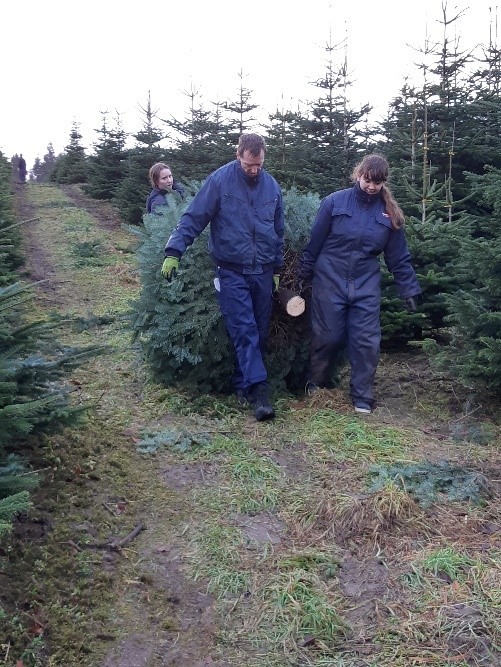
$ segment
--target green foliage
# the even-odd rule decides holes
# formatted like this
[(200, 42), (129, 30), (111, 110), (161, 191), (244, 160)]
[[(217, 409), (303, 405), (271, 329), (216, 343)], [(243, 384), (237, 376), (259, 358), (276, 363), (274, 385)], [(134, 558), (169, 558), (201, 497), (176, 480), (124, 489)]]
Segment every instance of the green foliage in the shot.
[(444, 461), (436, 464), (426, 461), (419, 464), (376, 465), (370, 467), (369, 472), (371, 481), (370, 490), (375, 491), (380, 489), (390, 482), (394, 483), (411, 495), (425, 507), (437, 502), (452, 501), (469, 501), (473, 503), (479, 503), (491, 497), (492, 492), (485, 477), (476, 471), (469, 471)]
[[(151, 187), (148, 180), (148, 173), (151, 166), (157, 162), (165, 162), (174, 169), (174, 165), (170, 163), (165, 154), (165, 150), (158, 146), (159, 142), (165, 138), (165, 133), (161, 132), (155, 125), (156, 114), (151, 105), (151, 98), (149, 94), (146, 105), (142, 110), (144, 120), (142, 128), (134, 135), (137, 145), (127, 151), (123, 166), (123, 177), (115, 189), (113, 199), (113, 203), (118, 210), (123, 221), (129, 224), (141, 224), (143, 215), (145, 211), (145, 203), (147, 195)], [(174, 172), (178, 181), (179, 175)]]
[(471, 216), (472, 222), (467, 233), (457, 239), (457, 250), (453, 266), (456, 276), (456, 289), (446, 296), (449, 313), (447, 320), (450, 325), (450, 341), (442, 348), (428, 344), (427, 349), (435, 354), (435, 359), (440, 367), (446, 368), (468, 386), (501, 395), (501, 175), (501, 170), (489, 169), (485, 175), (468, 175), (473, 195), (479, 206), (480, 215)]
[(340, 643), (351, 635), (350, 627), (337, 610), (341, 607), (340, 601), (316, 573), (298, 568), (285, 573), (280, 573), (268, 581), (262, 593), (267, 608), (260, 620), (260, 631), (268, 630), (270, 642), (283, 646), (286, 652), (297, 650), (296, 642), (314, 637), (316, 653), (327, 656), (335, 654)]
[(117, 189), (124, 176), (125, 146), (126, 136), (119, 117), (115, 120), (115, 127), (109, 128), (107, 123), (106, 113), (102, 113), (102, 127), (97, 131), (99, 139), (94, 145), (94, 154), (90, 156), (87, 162), (87, 181), (84, 187), (85, 193), (96, 199), (103, 200), (112, 200)]
[(177, 452), (184, 453), (208, 445), (211, 441), (211, 436), (205, 432), (195, 433), (190, 432), (186, 429), (173, 428), (158, 433), (148, 434), (136, 443), (137, 450), (141, 453), (146, 454), (156, 453), (159, 449), (166, 448)]
[[(132, 307), (133, 327), (136, 338), (140, 340), (155, 376), (168, 385), (177, 384), (205, 391), (231, 391), (230, 381), (234, 365), (233, 349), (227, 335), (217, 301), (213, 281), (215, 268), (207, 250), (208, 229), (201, 235), (182, 257), (177, 278), (171, 283), (165, 282), (160, 275), (165, 243), (188, 202), (173, 202), (162, 215), (144, 215), (144, 227), (132, 230), (142, 238), (137, 253), (142, 289), (139, 297)], [(279, 304), (275, 301), (270, 336), (268, 366), (270, 376), (281, 387), (296, 388), (303, 385), (307, 358), (307, 314), (292, 319)], [(282, 285), (290, 288), (295, 280), (295, 264), (310, 230), (318, 205), (318, 197), (314, 195), (301, 195), (295, 190), (284, 193), (286, 220), (286, 264)]]
[(22, 261), (22, 257), (20, 251), (20, 238), (18, 229), (14, 223), (13, 200), (10, 188), (11, 165), (5, 157), (0, 151), (0, 285), (6, 285), (14, 279), (14, 270), (19, 267)]
[(24, 465), (19, 456), (10, 453), (5, 459), (4, 464), (0, 466), (0, 497), (4, 497), (20, 493), (23, 491), (27, 491), (37, 487), (39, 482), (37, 474), (27, 474)]
[(450, 221), (444, 221), (440, 214), (431, 207), (424, 220), (411, 216), (406, 222), (406, 236), (412, 260), (423, 294), (418, 303), (418, 313), (407, 313), (404, 304), (397, 294), (393, 282), (393, 278), (384, 265), (382, 269), (382, 297), (381, 316), (382, 338), (386, 345), (393, 346), (412, 340), (422, 340), (429, 337), (438, 337), (446, 324), (446, 319), (449, 311), (446, 296), (457, 291), (458, 284), (464, 283), (466, 277), (458, 270), (457, 261), (464, 238), (469, 234), (473, 224), (471, 218), (465, 214), (460, 214)]
[(127, 158), (124, 162), (124, 176), (116, 187), (113, 198), (113, 203), (116, 207), (123, 221), (128, 224), (141, 224), (145, 209), (145, 203), (151, 187), (148, 181), (148, 170), (155, 162), (162, 161), (160, 149), (155, 150), (136, 148), (127, 152)]
[[(29, 498), (29, 491), (22, 491), (3, 498), (0, 497), (0, 541), (12, 528), (12, 521), (15, 516), (31, 508), (32, 504)], [(0, 491), (2, 487), (1, 474), (0, 474)]]
[(101, 352), (102, 348), (92, 347), (84, 349), (64, 348), (54, 341), (54, 328), (49, 322), (41, 321), (26, 325), (22, 323), (22, 309), (33, 295), (31, 288), (16, 283), (0, 291), (0, 449), (15, 443), (17, 439), (32, 432), (36, 427), (38, 431), (57, 428), (74, 421), (83, 408), (70, 406), (69, 396), (70, 390), (61, 383), (63, 377), (90, 356)]
[(50, 179), (57, 163), (57, 160), (52, 143), (49, 143), (47, 147), (47, 152), (41, 161), (39, 157), (36, 157), (34, 165), (31, 171), (36, 182), (48, 182)]
[(451, 581), (463, 581), (470, 568), (474, 565), (474, 561), (466, 555), (458, 552), (453, 547), (447, 547), (435, 551), (428, 555), (422, 562), (421, 567), (424, 572), (430, 572), (434, 575), (443, 577), (444, 575)]
[[(84, 407), (70, 405), (70, 390), (62, 381), (65, 375), (91, 355), (100, 352), (100, 348), (75, 349), (62, 347), (54, 339), (54, 325), (48, 322), (40, 321), (27, 324), (25, 320), (25, 312), (34, 295), (33, 288), (16, 282), (0, 288), (0, 534), (7, 531), (8, 523), (13, 516), (29, 506), (26, 494), (36, 483), (36, 478), (24, 469), (27, 462), (23, 457), (23, 448), (26, 444), (28, 436), (36, 431), (38, 435), (59, 429), (77, 420)], [(8, 282), (11, 275), (6, 271), (3, 278)]]
[(79, 130), (79, 124), (74, 121), (70, 134), (70, 140), (63, 154), (58, 157), (54, 168), (49, 178), (51, 182), (65, 184), (84, 183), (87, 179), (87, 167), (85, 150), (81, 143), (82, 136)]

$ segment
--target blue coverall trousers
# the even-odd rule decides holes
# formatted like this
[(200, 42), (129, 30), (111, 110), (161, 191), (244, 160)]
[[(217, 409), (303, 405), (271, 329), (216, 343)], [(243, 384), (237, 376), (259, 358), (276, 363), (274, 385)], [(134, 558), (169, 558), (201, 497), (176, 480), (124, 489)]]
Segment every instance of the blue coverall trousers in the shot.
[(235, 371), (232, 379), (235, 390), (242, 389), (247, 390), (254, 384), (267, 381), (267, 372), (263, 361), (266, 351), (272, 308), (273, 270), (269, 269), (259, 274), (242, 274), (219, 266), (216, 271), (219, 282), (218, 300), (229, 336), (233, 344), (236, 356)]
[(312, 293), (311, 315), (312, 333), (309, 380), (320, 387), (329, 386), (331, 381), (332, 363), (336, 356), (346, 347), (351, 370), (350, 391), (353, 402), (365, 402), (372, 406), (374, 402), (373, 395), (373, 385), (379, 359), (381, 334), (380, 325), (380, 297), (379, 290), (372, 294), (355, 295), (355, 290), (349, 288), (345, 295), (314, 285)]

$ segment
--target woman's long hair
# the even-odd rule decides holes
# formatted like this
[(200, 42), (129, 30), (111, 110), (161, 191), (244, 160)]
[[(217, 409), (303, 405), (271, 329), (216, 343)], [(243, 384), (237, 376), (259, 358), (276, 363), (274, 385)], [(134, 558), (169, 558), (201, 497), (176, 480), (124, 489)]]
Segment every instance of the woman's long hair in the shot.
[(362, 161), (355, 166), (352, 173), (352, 178), (355, 183), (362, 175), (366, 180), (370, 180), (383, 183), (381, 190), (381, 195), (385, 204), (386, 211), (389, 216), (394, 229), (399, 229), (403, 227), (405, 219), (403, 212), (386, 183), (389, 173), (389, 165), (387, 161), (382, 155), (375, 154), (365, 156)]

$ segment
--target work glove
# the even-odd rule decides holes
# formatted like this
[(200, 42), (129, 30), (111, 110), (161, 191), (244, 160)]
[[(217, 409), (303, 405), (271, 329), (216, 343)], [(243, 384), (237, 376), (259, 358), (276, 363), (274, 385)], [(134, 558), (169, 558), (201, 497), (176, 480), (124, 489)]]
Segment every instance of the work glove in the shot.
[(162, 277), (166, 279), (170, 283), (176, 276), (179, 265), (179, 259), (175, 257), (171, 256), (167, 256), (164, 261), (161, 270)]
[(280, 280), (280, 275), (278, 274), (274, 274), (273, 277), (273, 292), (277, 292), (279, 288)]
[(406, 302), (406, 308), (408, 312), (416, 312), (417, 310), (417, 295), (413, 297), (412, 296), (407, 298), (405, 302)]

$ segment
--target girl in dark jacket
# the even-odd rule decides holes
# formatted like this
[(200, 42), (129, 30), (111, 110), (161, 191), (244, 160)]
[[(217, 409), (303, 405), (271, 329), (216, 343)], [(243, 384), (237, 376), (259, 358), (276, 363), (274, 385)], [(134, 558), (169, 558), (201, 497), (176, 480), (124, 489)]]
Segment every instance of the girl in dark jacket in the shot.
[(373, 385), (379, 358), (381, 333), (380, 328), (380, 273), (379, 256), (382, 252), (388, 269), (392, 273), (399, 295), (411, 310), (416, 310), (416, 299), (421, 291), (413, 268), (403, 229), (404, 215), (386, 184), (390, 167), (385, 158), (375, 153), (366, 157), (352, 170), (353, 187), (330, 194), (322, 200), (311, 233), (310, 239), (301, 256), (299, 275), (299, 289), (312, 279), (311, 325), (312, 329), (309, 376), (306, 388), (308, 393), (330, 385), (333, 358), (346, 346), (351, 370), (350, 393), (356, 411), (368, 414), (374, 408)]
[(171, 168), (162, 162), (153, 164), (149, 171), (149, 180), (153, 188), (148, 197), (146, 203), (146, 209), (148, 213), (155, 213), (157, 208), (164, 206), (168, 206), (168, 195), (173, 191), (177, 192), (184, 199), (184, 188), (175, 182), (172, 173)]

